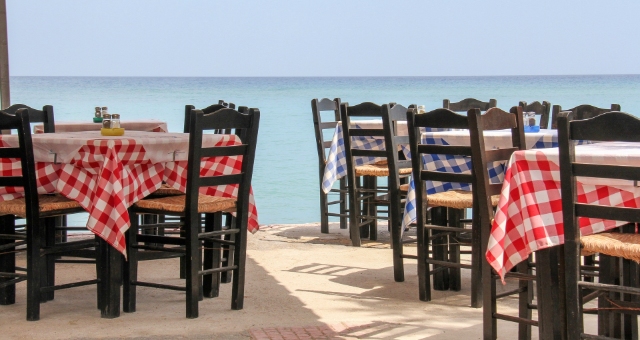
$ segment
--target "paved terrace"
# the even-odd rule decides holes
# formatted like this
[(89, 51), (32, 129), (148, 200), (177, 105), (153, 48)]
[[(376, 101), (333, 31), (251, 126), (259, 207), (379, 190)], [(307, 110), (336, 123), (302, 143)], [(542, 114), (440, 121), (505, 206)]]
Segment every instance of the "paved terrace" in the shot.
[[(206, 300), (200, 303), (200, 318), (192, 320), (185, 319), (183, 293), (142, 287), (138, 288), (137, 313), (122, 313), (118, 319), (101, 319), (96, 304), (95, 286), (90, 286), (56, 292), (56, 300), (42, 304), (41, 321), (25, 322), (25, 283), (18, 284), (16, 305), (0, 307), (0, 336), (4, 339), (119, 339), (123, 338), (144, 339), (397, 339), (480, 339), (482, 334), (482, 310), (469, 307), (469, 271), (463, 270), (463, 290), (459, 292), (436, 292), (433, 302), (418, 301), (416, 267), (415, 260), (406, 260), (406, 282), (394, 283), (388, 233), (380, 232), (379, 242), (367, 242), (360, 248), (350, 247), (347, 231), (332, 225), (330, 234), (320, 234), (319, 224), (264, 226), (260, 232), (249, 237), (246, 283), (245, 309), (238, 311), (230, 310), (230, 285), (222, 285), (220, 298)], [(163, 279), (165, 283), (179, 284), (177, 259), (141, 263), (140, 279)], [(93, 265), (59, 264), (57, 279), (59, 283), (90, 278), (94, 272)], [(507, 322), (499, 322), (500, 338), (513, 339), (517, 337), (517, 325)], [(517, 302), (514, 297), (500, 300), (499, 307), (503, 312), (516, 313)], [(408, 247), (407, 253), (415, 253), (415, 247)], [(508, 285), (498, 290), (513, 289)], [(18, 261), (24, 264), (24, 256)]]

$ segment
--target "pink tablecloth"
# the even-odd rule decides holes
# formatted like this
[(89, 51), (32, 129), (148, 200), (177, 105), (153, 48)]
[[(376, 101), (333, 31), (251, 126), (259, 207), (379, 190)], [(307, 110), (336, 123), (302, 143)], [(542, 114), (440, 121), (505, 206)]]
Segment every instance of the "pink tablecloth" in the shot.
[[(121, 120), (121, 127), (126, 130), (133, 131), (162, 132), (168, 132), (167, 123), (163, 121), (150, 119), (143, 120)], [(55, 130), (57, 133), (68, 132), (93, 131), (99, 131), (102, 126), (101, 123), (94, 123), (90, 120), (85, 121), (55, 121)], [(44, 133), (44, 128), (43, 124), (34, 125), (34, 133)]]
[[(509, 162), (487, 249), (486, 259), (502, 278), (508, 271), (535, 251), (564, 243), (564, 237), (558, 148), (536, 149), (515, 152)], [(640, 188), (633, 181), (615, 180), (598, 180), (591, 178), (579, 178), (577, 187), (578, 199), (582, 203), (611, 205), (623, 207), (640, 207)], [(584, 163), (629, 165), (640, 166), (640, 144), (628, 143), (610, 142), (576, 146), (576, 160)], [(580, 223), (582, 235), (588, 235), (612, 228), (618, 225), (615, 221), (581, 218)]]
[[(104, 239), (122, 253), (126, 255), (124, 235), (130, 224), (126, 208), (159, 188), (163, 181), (175, 188), (184, 192), (186, 187), (186, 171), (189, 134), (128, 131), (121, 137), (103, 137), (97, 131), (82, 132), (43, 134), (33, 134), (34, 154), (37, 165), (38, 189), (40, 193), (58, 192), (80, 203), (89, 213), (87, 228)], [(242, 160), (235, 157), (213, 157), (202, 161), (201, 174), (214, 175), (240, 172)], [(218, 146), (235, 145), (240, 143), (236, 135), (204, 135), (203, 146)], [(201, 193), (214, 196), (237, 197), (237, 186), (225, 186), (202, 188)], [(0, 162), (0, 176), (15, 176), (21, 173), (20, 161), (10, 161)], [(0, 189), (0, 201), (23, 197), (22, 188), (4, 187)], [(252, 232), (258, 231), (257, 212), (252, 192), (250, 202), (248, 229)], [(17, 135), (0, 135), (0, 147), (17, 146)]]

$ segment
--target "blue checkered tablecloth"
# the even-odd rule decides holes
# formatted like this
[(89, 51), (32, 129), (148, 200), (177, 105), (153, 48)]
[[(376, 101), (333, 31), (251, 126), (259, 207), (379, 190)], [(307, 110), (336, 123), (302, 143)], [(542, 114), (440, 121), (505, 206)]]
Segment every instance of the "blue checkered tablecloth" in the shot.
[[(347, 175), (346, 157), (343, 131), (341, 123), (338, 123), (333, 137), (329, 153), (327, 158), (322, 185), (322, 189), (325, 193), (329, 192), (337, 180)], [(380, 137), (370, 137), (354, 136), (352, 139), (352, 147), (359, 149), (376, 150), (385, 150), (385, 145), (384, 138)], [(377, 129), (382, 128), (382, 120), (363, 120), (361, 121), (352, 121), (356, 128), (362, 128)], [(357, 166), (376, 163), (387, 158), (373, 157), (356, 157), (354, 160)], [(398, 135), (407, 135), (406, 122), (398, 126)]]
[[(471, 157), (456, 157), (449, 155), (424, 155), (423, 159), (426, 170), (461, 173), (470, 171), (472, 167)], [(422, 144), (448, 145), (469, 145), (469, 134), (467, 129), (462, 131), (430, 132), (422, 133)], [(527, 149), (558, 147), (557, 130), (541, 130), (538, 132), (525, 134)], [(500, 131), (485, 131), (485, 147), (489, 149), (506, 148), (511, 147), (511, 130), (502, 130)], [(416, 221), (415, 192), (415, 186), (412, 176), (405, 205), (402, 231), (408, 225)], [(470, 185), (458, 183), (427, 182), (427, 195), (454, 189), (461, 190), (471, 190)], [(491, 183), (501, 183), (504, 176), (505, 164), (501, 162), (496, 162), (488, 166)], [(410, 158), (409, 148), (403, 148), (405, 155)]]

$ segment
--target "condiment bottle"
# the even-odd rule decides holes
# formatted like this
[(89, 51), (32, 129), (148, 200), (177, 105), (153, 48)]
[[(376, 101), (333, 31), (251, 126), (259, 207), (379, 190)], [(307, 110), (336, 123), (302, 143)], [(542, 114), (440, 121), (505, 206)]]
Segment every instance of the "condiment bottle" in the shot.
[(111, 117), (111, 128), (120, 128), (120, 115), (118, 114), (112, 114)]
[(94, 116), (97, 118), (101, 118), (102, 116), (101, 108), (99, 107), (95, 107), (95, 112)]
[(104, 110), (103, 112), (103, 116), (102, 127), (110, 129), (111, 127), (111, 115), (109, 114), (104, 114)]
[(108, 107), (102, 107), (102, 117), (105, 118), (107, 118), (104, 116), (108, 115)]

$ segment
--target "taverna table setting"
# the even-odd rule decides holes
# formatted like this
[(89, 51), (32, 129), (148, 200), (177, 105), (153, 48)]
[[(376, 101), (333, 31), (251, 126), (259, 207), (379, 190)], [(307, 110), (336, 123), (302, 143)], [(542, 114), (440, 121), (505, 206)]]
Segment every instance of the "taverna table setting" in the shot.
[[(47, 110), (36, 110), (21, 104), (0, 112), (0, 122), (11, 128), (18, 130), (18, 134), (0, 134), (0, 171), (4, 185), (0, 187), (0, 201), (2, 212), (13, 214), (6, 209), (33, 201), (35, 191), (41, 203), (54, 199), (88, 212), (87, 229), (97, 236), (95, 245), (89, 240), (78, 243), (50, 239), (61, 226), (50, 225), (42, 218), (46, 225), (39, 225), (41, 219), (15, 210), (16, 217), (27, 218), (26, 236), (4, 222), (0, 233), (1, 249), (12, 249), (26, 244), (31, 258), (45, 256), (47, 261), (43, 288), (34, 287), (35, 291), (42, 289), (46, 291), (76, 287), (78, 283), (53, 286), (56, 260), (45, 250), (38, 256), (37, 244), (43, 241), (44, 249), (59, 247), (65, 256), (76, 256), (78, 247), (89, 248), (83, 255), (95, 259), (98, 278), (80, 284), (98, 284), (98, 304), (103, 318), (112, 318), (120, 316), (120, 287), (123, 281), (121, 259), (130, 260), (131, 246), (142, 248), (145, 256), (154, 254), (130, 240), (141, 229), (150, 230), (148, 226), (139, 226), (137, 209), (133, 216), (128, 215), (134, 206), (153, 205), (158, 213), (182, 215), (188, 222), (196, 218), (184, 217), (186, 210), (212, 214), (223, 208), (214, 222), (207, 216), (206, 228), (217, 228), (224, 214), (228, 215), (225, 230), (215, 230), (206, 235), (186, 230), (190, 228), (199, 229), (199, 224), (172, 223), (170, 227), (178, 231), (179, 235), (196, 235), (195, 243), (207, 243), (209, 259), (205, 259), (204, 269), (210, 268), (209, 273), (195, 272), (198, 276), (217, 275), (224, 271), (234, 271), (234, 309), (242, 309), (244, 266), (244, 247), (237, 242), (244, 241), (243, 233), (257, 231), (259, 227), (253, 192), (249, 189), (258, 127), (259, 113), (257, 109), (240, 108), (241, 112), (216, 104), (206, 108), (208, 115), (196, 109), (188, 110), (191, 133), (175, 133), (120, 130), (120, 136), (103, 135), (103, 131), (30, 133), (29, 119), (51, 125), (54, 117), (47, 120)], [(40, 274), (38, 260), (25, 268), (26, 274), (16, 272), (14, 252), (0, 254), (0, 303), (14, 304), (13, 282), (5, 278), (16, 277), (18, 281), (27, 280), (29, 288)], [(218, 251), (236, 252), (232, 258), (227, 255), (225, 261), (236, 261), (222, 267), (213, 260), (212, 242), (224, 243)], [(28, 320), (39, 320), (38, 294), (30, 290), (28, 301)], [(154, 245), (167, 241), (171, 245), (184, 244), (186, 237), (165, 236), (162, 228), (162, 234), (139, 236), (154, 238)], [(157, 255), (163, 252), (184, 253), (186, 248), (157, 246), (153, 250)], [(32, 174), (36, 187), (30, 187), (15, 178)], [(162, 186), (173, 191), (170, 195), (150, 196)], [(39, 227), (47, 238), (46, 242), (28, 232)], [(123, 286), (144, 285), (127, 275)], [(191, 305), (187, 317), (198, 317), (197, 305)], [(198, 252), (203, 250), (187, 245), (186, 250)], [(202, 182), (198, 187), (195, 179), (194, 170)], [(168, 201), (172, 210), (163, 212)], [(126, 295), (125, 303), (131, 301), (131, 295)], [(161, 284), (152, 284), (157, 288), (166, 287)], [(167, 125), (154, 120), (155, 125)], [(136, 311), (129, 306), (127, 312)], [(208, 130), (219, 133), (203, 133)], [(165, 227), (154, 226), (152, 230)]]

